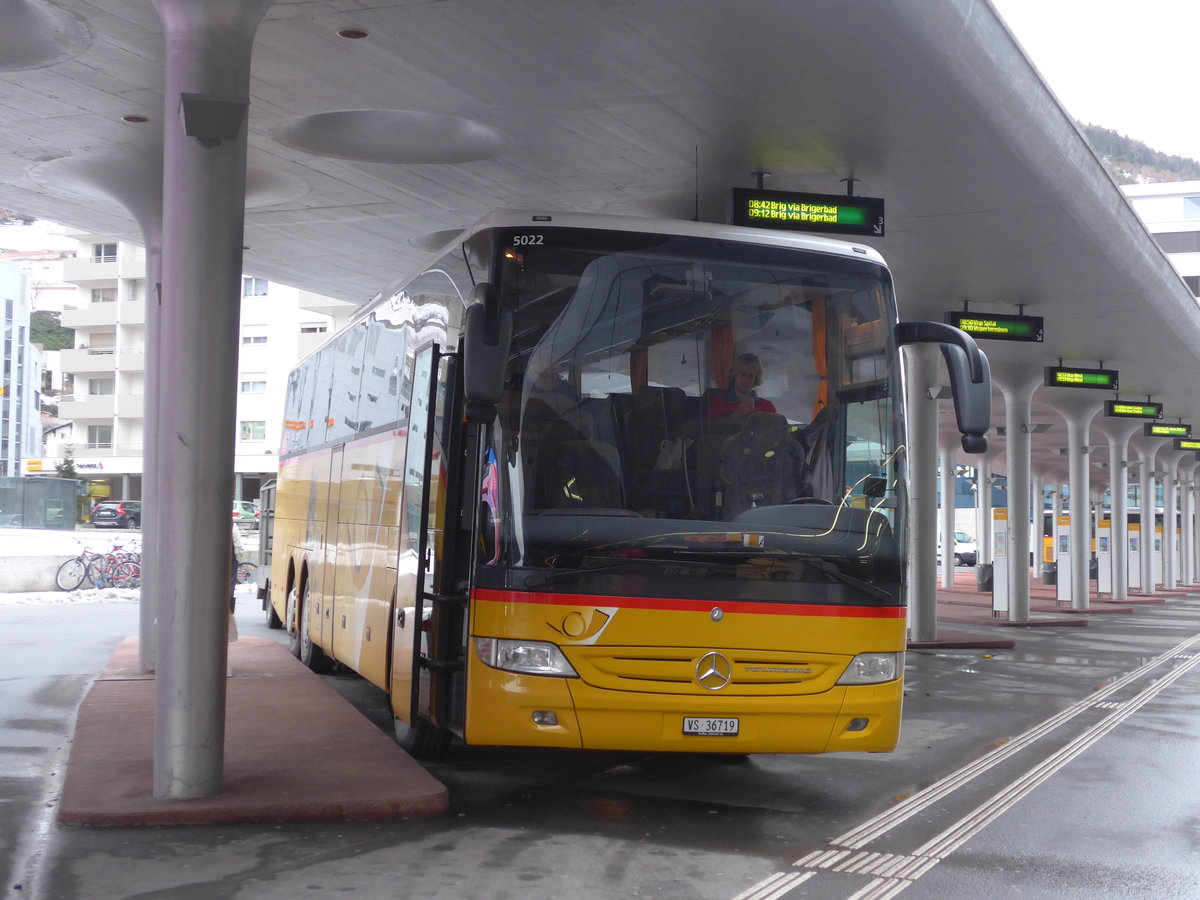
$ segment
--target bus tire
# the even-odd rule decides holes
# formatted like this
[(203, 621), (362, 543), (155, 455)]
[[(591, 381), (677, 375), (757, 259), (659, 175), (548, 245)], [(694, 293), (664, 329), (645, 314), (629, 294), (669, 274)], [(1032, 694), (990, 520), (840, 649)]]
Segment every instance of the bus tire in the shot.
[(297, 613), (297, 606), (299, 601), (297, 589), (294, 585), (288, 594), (285, 612), (288, 635), (288, 650), (295, 658), (300, 659), (301, 651), (300, 626), (300, 619)]
[(283, 628), (283, 622), (274, 609), (269, 593), (264, 600), (265, 618), (265, 623), (268, 629), (276, 630)]
[(447, 753), (451, 742), (451, 733), (435, 727), (425, 720), (420, 718), (411, 726), (398, 717), (394, 717), (394, 725), (397, 743), (408, 753), (415, 758), (429, 760), (441, 758)]
[(332, 667), (332, 662), (322, 649), (311, 640), (311, 605), (307, 581), (301, 599), (299, 637), (299, 658), (302, 663), (313, 672), (320, 673), (329, 671)]

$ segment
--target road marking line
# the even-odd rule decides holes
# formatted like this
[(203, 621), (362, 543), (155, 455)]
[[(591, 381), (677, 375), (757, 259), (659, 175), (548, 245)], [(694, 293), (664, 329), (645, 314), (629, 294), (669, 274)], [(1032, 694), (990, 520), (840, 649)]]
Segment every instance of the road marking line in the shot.
[(777, 900), (792, 889), (812, 877), (816, 872), (789, 872), (777, 873), (736, 896), (732, 900)]
[(1008, 742), (921, 791), (894, 807), (831, 840), (829, 845), (859, 849), (914, 815), (947, 796), (979, 775), (984, 773), (1082, 713), (1096, 707), (1114, 693), (1163, 664), (1179, 658), (1178, 654), (1200, 642), (1200, 633), (1155, 658)]
[[(847, 900), (890, 900), (1055, 773), (1118, 726), (1166, 688), (1200, 664), (1200, 654), (1186, 652), (1200, 641), (1200, 632), (994, 750), (921, 791), (894, 807), (830, 841), (828, 849), (813, 851), (792, 864), (809, 870), (800, 880), (790, 881), (787, 873), (777, 873), (738, 895), (732, 900), (774, 900), (816, 873), (817, 869), (879, 876)], [(1082, 713), (1092, 709), (1112, 709), (1116, 710), (907, 857), (882, 854), (883, 860), (866, 860), (861, 854), (845, 857), (891, 830)], [(1111, 695), (1169, 661), (1187, 661), (1154, 682), (1130, 701), (1107, 701)]]
[(916, 849), (911, 855), (897, 857), (899, 865), (877, 873), (881, 876), (851, 896), (849, 900), (884, 900), (895, 896), (925, 874), (1010, 809), (1018, 802), (1117, 727), (1185, 675), (1200, 666), (1200, 653), (1186, 658), (1186, 662), (1156, 680), (1140, 693), (1043, 760), (962, 818)]

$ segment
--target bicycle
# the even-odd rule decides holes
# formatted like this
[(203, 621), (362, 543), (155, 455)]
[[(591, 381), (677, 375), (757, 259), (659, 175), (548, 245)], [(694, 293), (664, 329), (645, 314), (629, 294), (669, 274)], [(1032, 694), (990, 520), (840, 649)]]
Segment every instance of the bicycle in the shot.
[(248, 584), (254, 581), (257, 568), (256, 564), (244, 561), (238, 563), (235, 569), (235, 580), (237, 584)]
[(101, 553), (83, 547), (79, 555), (62, 563), (56, 573), (55, 580), (56, 586), (62, 591), (72, 591), (81, 588), (86, 580), (91, 587), (137, 587), (140, 583), (140, 554), (132, 551), (121, 551), (119, 544), (107, 553)]
[(95, 554), (87, 565), (87, 576), (92, 585), (97, 588), (112, 587), (123, 588), (136, 587), (140, 582), (140, 554), (132, 551), (122, 551), (120, 545), (115, 545), (107, 554)]
[(68, 560), (61, 564), (56, 573), (55, 579), (56, 585), (61, 591), (72, 591), (81, 587), (87, 575), (89, 564), (93, 556), (99, 555), (84, 547), (79, 556)]

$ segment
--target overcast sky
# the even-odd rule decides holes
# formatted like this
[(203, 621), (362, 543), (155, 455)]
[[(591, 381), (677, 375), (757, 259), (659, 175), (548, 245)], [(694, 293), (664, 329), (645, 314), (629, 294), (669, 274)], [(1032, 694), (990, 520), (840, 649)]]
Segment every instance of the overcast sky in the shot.
[(1105, 127), (1147, 143), (1152, 149), (1200, 160), (1200, 116), (1196, 116), (1196, 90), (1199, 83), (1196, 50), (1200, 34), (1200, 0), (991, 0), (1065, 108), (1076, 120)]

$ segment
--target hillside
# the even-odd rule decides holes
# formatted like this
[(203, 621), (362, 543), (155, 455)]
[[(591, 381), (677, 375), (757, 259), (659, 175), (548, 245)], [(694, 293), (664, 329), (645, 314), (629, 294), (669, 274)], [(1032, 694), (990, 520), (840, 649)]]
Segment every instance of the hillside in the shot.
[(1152, 149), (1143, 142), (1121, 135), (1115, 131), (1094, 125), (1079, 123), (1081, 129), (1111, 175), (1118, 184), (1146, 184), (1200, 180), (1200, 162), (1184, 157), (1168, 154)]

